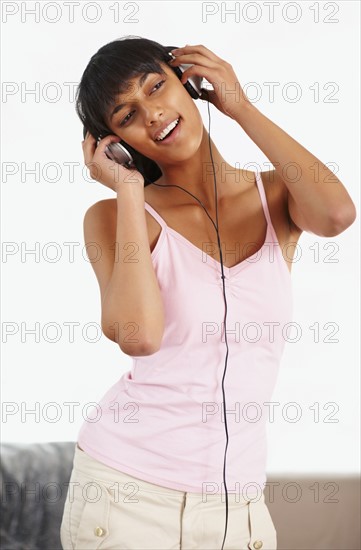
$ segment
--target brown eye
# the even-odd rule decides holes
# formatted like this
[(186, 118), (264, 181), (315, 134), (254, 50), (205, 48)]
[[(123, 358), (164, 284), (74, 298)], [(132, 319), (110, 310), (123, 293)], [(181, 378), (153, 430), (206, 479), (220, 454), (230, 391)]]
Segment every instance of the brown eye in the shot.
[(131, 115), (133, 111), (131, 113), (127, 113), (129, 114), (123, 119), (119, 125), (120, 126), (122, 126), (128, 122), (129, 118), (128, 119), (129, 115)]
[[(128, 118), (134, 111), (130, 112), (132, 113), (128, 113), (128, 115), (123, 119), (119, 125), (120, 127), (125, 125), (130, 119), (132, 117)], [(153, 87), (153, 91), (154, 89), (156, 90), (160, 89), (165, 81), (166, 80), (161, 80)]]
[[(162, 86), (165, 81), (166, 80), (161, 80), (161, 81), (157, 83), (154, 87), (154, 88), (158, 89)], [(159, 86), (159, 88), (156, 87)]]

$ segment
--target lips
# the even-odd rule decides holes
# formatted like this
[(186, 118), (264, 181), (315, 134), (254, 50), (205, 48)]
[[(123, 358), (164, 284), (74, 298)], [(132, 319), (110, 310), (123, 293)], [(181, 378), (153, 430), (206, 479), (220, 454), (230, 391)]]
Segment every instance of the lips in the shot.
[(157, 144), (161, 146), (161, 145), (166, 146), (172, 144), (178, 137), (182, 130), (181, 126), (183, 125), (183, 124), (181, 116), (177, 125), (163, 140), (156, 141)]
[(158, 141), (157, 139), (166, 127), (167, 128), (173, 121), (174, 123), (177, 119), (179, 121), (178, 124), (179, 126), (180, 119), (180, 117), (174, 117), (176, 118), (169, 119), (162, 124), (155, 132), (153, 135), (153, 140)]

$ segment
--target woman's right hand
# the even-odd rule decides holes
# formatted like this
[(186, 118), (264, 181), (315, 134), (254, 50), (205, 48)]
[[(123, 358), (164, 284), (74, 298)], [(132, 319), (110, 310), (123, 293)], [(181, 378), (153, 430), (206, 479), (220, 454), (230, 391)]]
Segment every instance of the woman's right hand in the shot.
[(103, 184), (109, 188), (117, 192), (119, 186), (127, 182), (137, 185), (144, 186), (144, 178), (140, 172), (135, 169), (129, 169), (122, 165), (108, 158), (105, 152), (105, 148), (112, 142), (119, 142), (119, 137), (115, 135), (109, 135), (99, 141), (98, 145), (96, 140), (88, 131), (82, 144), (85, 165), (88, 167), (91, 178)]

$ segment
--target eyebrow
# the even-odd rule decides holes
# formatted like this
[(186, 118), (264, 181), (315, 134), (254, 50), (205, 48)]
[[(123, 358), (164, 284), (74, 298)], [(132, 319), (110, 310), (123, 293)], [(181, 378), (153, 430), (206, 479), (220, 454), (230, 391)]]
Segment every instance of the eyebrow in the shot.
[[(153, 74), (150, 72), (144, 72), (138, 79), (137, 83), (140, 88), (144, 83), (150, 74)], [(113, 110), (110, 116), (110, 120), (112, 119), (114, 115), (122, 109), (126, 104), (127, 103), (124, 103), (117, 105)]]

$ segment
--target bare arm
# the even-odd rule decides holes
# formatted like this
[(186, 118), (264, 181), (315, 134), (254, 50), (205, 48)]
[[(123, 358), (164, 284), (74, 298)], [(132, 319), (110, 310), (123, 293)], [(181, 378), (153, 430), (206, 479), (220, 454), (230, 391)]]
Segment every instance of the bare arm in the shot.
[(202, 76), (213, 86), (213, 90), (202, 89), (201, 98), (211, 102), (224, 114), (237, 122), (273, 165), (277, 176), (287, 189), (289, 216), (296, 228), (324, 237), (333, 237), (342, 232), (354, 222), (357, 214), (355, 206), (345, 186), (324, 163), (258, 110), (250, 101), (242, 88), (232, 65), (207, 48), (203, 45), (186, 45), (185, 47), (172, 50), (176, 57), (168, 63), (173, 67), (185, 63), (193, 65), (182, 74), (182, 83), (192, 75)]
[(114, 334), (116, 340), (124, 353), (131, 355), (150, 355), (159, 349), (164, 330), (164, 316), (162, 299), (158, 283), (152, 263), (144, 207), (144, 187), (130, 183), (124, 183), (118, 188), (117, 197), (117, 213), (113, 271), (102, 301), (102, 326), (105, 334)]
[[(301, 229), (319, 236), (326, 237), (335, 236), (342, 232), (354, 222), (356, 217), (356, 208), (346, 188), (327, 166), (278, 126), (260, 112), (254, 105), (245, 102), (240, 107), (235, 119), (274, 165), (277, 176), (282, 180), (288, 191), (288, 206), (290, 218)], [(289, 164), (294, 167), (289, 169), (290, 179), (287, 178)]]
[(112, 207), (109, 200), (101, 200), (88, 209), (84, 218), (84, 236), (88, 256), (98, 279), (101, 295), (101, 324), (103, 332), (109, 339), (118, 343), (122, 351), (129, 355), (149, 355), (159, 350), (164, 330), (164, 313), (161, 293), (152, 263), (145, 213), (144, 180), (139, 172), (132, 172), (108, 159), (104, 153), (104, 148), (114, 137), (105, 137), (96, 149), (94, 137), (88, 136), (83, 143), (85, 161), (91, 168), (90, 173), (94, 172), (94, 178), (116, 191), (116, 208)]

